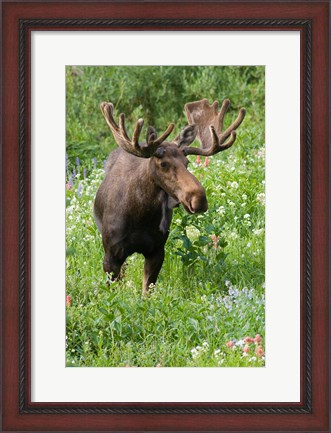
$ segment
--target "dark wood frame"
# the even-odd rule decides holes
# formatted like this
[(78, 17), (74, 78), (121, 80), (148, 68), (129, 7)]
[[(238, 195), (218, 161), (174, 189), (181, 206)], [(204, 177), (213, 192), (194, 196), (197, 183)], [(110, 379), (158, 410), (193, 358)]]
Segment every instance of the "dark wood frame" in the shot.
[[(53, 1), (21, 2), (4, 1), (2, 5), (3, 17), (3, 99), (2, 114), (3, 138), (2, 161), (2, 316), (2, 371), (3, 431), (142, 431), (329, 431), (328, 306), (328, 207), (329, 187), (328, 183), (329, 47), (329, 17), (330, 5), (328, 1), (295, 1), (255, 3), (248, 0), (229, 3), (223, 1), (159, 2), (84, 1), (80, 3), (74, 1), (58, 3)], [(30, 53), (29, 40), (30, 32), (35, 29), (52, 30), (130, 29), (147, 30), (189, 29), (194, 30), (299, 30), (302, 36), (301, 53), (301, 242), (301, 389), (301, 403), (250, 404), (192, 403), (184, 404), (115, 403), (110, 404), (32, 403), (30, 397), (30, 201)]]

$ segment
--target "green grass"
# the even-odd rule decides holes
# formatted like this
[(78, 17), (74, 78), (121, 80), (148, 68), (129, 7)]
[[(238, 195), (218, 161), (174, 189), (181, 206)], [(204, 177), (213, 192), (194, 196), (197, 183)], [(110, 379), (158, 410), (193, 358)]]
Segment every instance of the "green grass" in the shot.
[[(169, 367), (190, 366), (208, 367), (263, 366), (265, 361), (262, 355), (265, 333), (264, 270), (264, 172), (265, 168), (263, 107), (259, 101), (257, 106), (246, 107), (248, 114), (239, 129), (237, 141), (231, 149), (197, 163), (195, 156), (190, 156), (190, 169), (206, 189), (209, 207), (208, 213), (188, 216), (182, 208), (175, 209), (170, 236), (166, 246), (166, 257), (157, 283), (148, 298), (141, 297), (143, 265), (143, 257), (135, 254), (128, 259), (122, 280), (108, 285), (102, 269), (103, 251), (100, 235), (94, 223), (92, 210), (95, 194), (103, 176), (103, 151), (94, 154), (98, 161), (93, 160), (90, 152), (75, 154), (76, 146), (68, 146), (69, 160), (67, 171), (66, 291), (67, 295), (67, 366), (138, 366), (142, 367), (161, 366)], [(71, 88), (72, 74), (68, 80), (68, 100), (83, 95), (90, 83), (93, 89), (96, 84), (90, 79), (99, 77), (101, 69), (89, 70), (83, 87)], [(77, 123), (72, 114), (73, 103), (68, 109), (67, 129), (71, 143), (78, 127), (82, 135), (86, 134), (85, 127)], [(98, 125), (88, 130), (91, 137), (91, 153), (96, 148), (95, 138), (103, 128), (103, 117), (97, 110)], [(254, 85), (240, 80), (237, 75), (235, 93), (242, 88), (252, 93)], [(261, 336), (262, 342), (244, 342), (245, 337), (255, 337), (257, 333)], [(227, 120), (228, 124), (237, 113), (228, 112)], [(259, 83), (259, 100), (263, 83)], [(174, 119), (168, 118), (163, 125)]]

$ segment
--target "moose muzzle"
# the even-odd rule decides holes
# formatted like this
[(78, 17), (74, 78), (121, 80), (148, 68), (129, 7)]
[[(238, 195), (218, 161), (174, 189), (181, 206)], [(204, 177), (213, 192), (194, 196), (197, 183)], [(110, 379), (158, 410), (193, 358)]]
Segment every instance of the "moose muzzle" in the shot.
[(201, 187), (202, 188), (194, 191), (190, 191), (189, 193), (185, 194), (183, 198), (180, 200), (185, 210), (189, 213), (193, 214), (206, 212), (208, 208), (208, 205), (206, 195), (204, 189)]

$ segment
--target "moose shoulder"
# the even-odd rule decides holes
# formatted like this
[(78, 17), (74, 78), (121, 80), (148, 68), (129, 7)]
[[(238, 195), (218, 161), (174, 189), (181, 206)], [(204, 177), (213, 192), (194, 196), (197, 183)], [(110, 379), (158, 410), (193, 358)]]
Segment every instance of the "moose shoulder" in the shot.
[[(148, 127), (146, 142), (138, 143), (144, 120), (138, 120), (131, 140), (126, 132), (124, 114), (119, 115), (119, 125), (114, 121), (113, 113), (114, 109), (112, 103), (101, 103), (101, 109), (119, 147), (110, 154), (106, 166), (104, 179), (96, 195), (94, 207), (95, 221), (102, 235), (102, 240), (105, 253), (103, 265), (105, 272), (111, 274), (113, 279), (118, 278), (123, 264), (127, 257), (135, 252), (143, 254), (145, 258), (143, 286), (143, 294), (147, 295), (149, 286), (156, 282), (164, 259), (164, 247), (168, 237), (172, 216), (172, 209), (180, 204), (190, 213), (206, 212), (207, 208), (207, 200), (204, 188), (194, 176), (187, 169), (188, 161), (186, 156), (190, 154), (210, 156), (231, 146), (236, 138), (235, 131), (244, 118), (245, 112), (242, 108), (235, 122), (222, 133), (222, 127), (224, 115), (230, 102), (224, 101), (219, 114), (217, 111), (217, 102), (210, 107), (207, 100), (186, 104), (185, 109), (189, 123), (173, 141), (165, 141), (175, 127), (172, 123), (159, 138), (154, 128)], [(196, 137), (200, 140), (201, 148), (189, 147)]]

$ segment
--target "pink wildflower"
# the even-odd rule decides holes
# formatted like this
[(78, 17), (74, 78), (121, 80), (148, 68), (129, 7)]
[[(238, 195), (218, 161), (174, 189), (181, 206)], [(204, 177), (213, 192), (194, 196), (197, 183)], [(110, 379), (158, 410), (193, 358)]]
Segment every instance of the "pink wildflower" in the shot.
[(254, 339), (255, 344), (256, 343), (260, 343), (262, 340), (261, 336), (258, 334), (257, 333)]
[(249, 344), (254, 342), (254, 339), (248, 336), (244, 338), (244, 342), (247, 344)]
[(208, 166), (210, 162), (210, 159), (209, 161), (208, 157), (205, 158), (204, 166), (207, 167), (208, 167)]
[(66, 306), (69, 307), (71, 306), (72, 300), (71, 296), (69, 295), (67, 295), (66, 298)]
[(258, 357), (262, 357), (264, 354), (262, 346), (258, 346), (256, 349), (256, 354)]
[(69, 182), (66, 184), (66, 189), (69, 190), (73, 187), (72, 186)]
[(231, 340), (227, 342), (226, 345), (226, 346), (230, 348), (233, 347), (235, 343), (233, 343), (235, 342)]
[(248, 345), (245, 345), (243, 349), (244, 354), (245, 353), (248, 353), (250, 349)]
[(211, 238), (213, 242), (213, 248), (216, 249), (217, 249), (219, 238), (220, 240), (220, 237), (215, 235), (214, 233), (211, 237)]
[(200, 155), (198, 155), (195, 162), (197, 163), (195, 164), (201, 164), (201, 159)]

